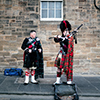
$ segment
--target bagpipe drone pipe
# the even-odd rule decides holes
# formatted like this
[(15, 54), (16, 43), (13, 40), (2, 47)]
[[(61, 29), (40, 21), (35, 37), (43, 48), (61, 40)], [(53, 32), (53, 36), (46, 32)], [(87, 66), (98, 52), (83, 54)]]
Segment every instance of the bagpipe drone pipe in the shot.
[[(70, 32), (70, 35), (68, 36), (69, 38), (73, 36), (75, 40), (76, 45), (77, 43), (77, 39), (75, 35), (78, 31), (83, 25), (82, 23), (81, 25), (77, 27), (74, 31)], [(54, 37), (49, 37), (49, 39), (52, 39), (56, 37)], [(59, 37), (62, 39), (67, 38), (65, 37)], [(67, 27), (66, 30), (67, 32)]]

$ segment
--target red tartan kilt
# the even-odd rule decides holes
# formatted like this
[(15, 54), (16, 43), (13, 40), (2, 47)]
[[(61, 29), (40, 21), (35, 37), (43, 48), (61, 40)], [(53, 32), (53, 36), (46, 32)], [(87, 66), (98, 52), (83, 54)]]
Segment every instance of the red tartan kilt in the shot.
[[(59, 68), (63, 68), (64, 66), (65, 58), (66, 56), (62, 54), (62, 57), (60, 62), (60, 66), (57, 65), (57, 64), (59, 53), (58, 53), (56, 58), (55, 61), (55, 65), (54, 66)], [(62, 52), (61, 50), (60, 52)]]
[[(60, 66), (57, 65), (57, 63), (59, 54), (58, 52), (57, 56), (55, 60), (55, 65), (54, 66), (59, 68), (63, 68), (63, 70), (66, 74), (67, 75), (67, 79), (69, 79), (73, 80), (73, 46), (74, 48), (73, 42), (73, 38), (72, 36), (69, 40), (68, 45), (68, 50), (66, 55), (63, 55), (62, 53), (61, 63), (60, 61)], [(61, 51), (60, 50), (60, 52), (61, 52)]]

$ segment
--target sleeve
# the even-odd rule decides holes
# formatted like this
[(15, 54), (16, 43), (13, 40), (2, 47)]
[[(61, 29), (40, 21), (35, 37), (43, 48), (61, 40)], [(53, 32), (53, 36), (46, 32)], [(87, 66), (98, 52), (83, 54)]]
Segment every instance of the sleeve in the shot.
[(68, 48), (68, 39), (66, 39), (64, 40), (64, 44), (63, 48), (66, 49)]
[(21, 48), (24, 50), (27, 48), (27, 44), (28, 40), (29, 39), (25, 38), (22, 44)]
[(60, 41), (60, 46), (64, 48), (65, 49), (69, 48), (68, 47), (68, 39), (63, 40), (65, 41)]
[(36, 43), (37, 49), (42, 49), (42, 46), (39, 38), (36, 39), (37, 42)]
[(68, 39), (65, 39), (64, 42), (65, 45), (68, 46)]
[(64, 39), (58, 38), (54, 38), (54, 40), (56, 43), (62, 41)]

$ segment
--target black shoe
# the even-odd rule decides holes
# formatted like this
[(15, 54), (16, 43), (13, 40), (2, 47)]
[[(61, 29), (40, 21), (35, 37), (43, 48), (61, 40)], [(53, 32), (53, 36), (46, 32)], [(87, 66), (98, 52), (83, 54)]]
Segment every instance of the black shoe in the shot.
[(24, 83), (24, 85), (28, 85), (28, 83)]

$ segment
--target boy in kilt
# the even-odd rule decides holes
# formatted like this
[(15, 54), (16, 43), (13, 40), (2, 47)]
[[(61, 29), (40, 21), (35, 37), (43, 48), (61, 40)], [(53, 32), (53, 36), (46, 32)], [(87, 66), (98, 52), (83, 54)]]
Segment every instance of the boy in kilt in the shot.
[(30, 33), (30, 37), (24, 39), (24, 40), (21, 47), (24, 51), (23, 60), (24, 63), (23, 66), (24, 67), (26, 68), (25, 75), (25, 79), (24, 83), (26, 86), (29, 82), (29, 76), (31, 72), (31, 82), (35, 84), (38, 83), (36, 80), (38, 77), (38, 76), (42, 78), (44, 77), (43, 64), (43, 51), (40, 41), (38, 37), (36, 37), (36, 32), (35, 30), (31, 30)]
[(71, 26), (69, 22), (67, 20), (65, 21), (65, 20), (60, 23), (60, 27), (62, 34), (62, 36), (59, 35), (55, 36), (54, 40), (55, 42), (59, 42), (60, 44), (60, 49), (55, 60), (55, 65), (53, 66), (57, 67), (57, 78), (55, 83), (53, 84), (59, 84), (61, 83), (60, 80), (62, 73), (65, 72), (67, 80), (67, 84), (72, 84), (73, 78), (73, 46), (74, 48), (73, 41), (73, 37), (69, 37), (70, 35)]

